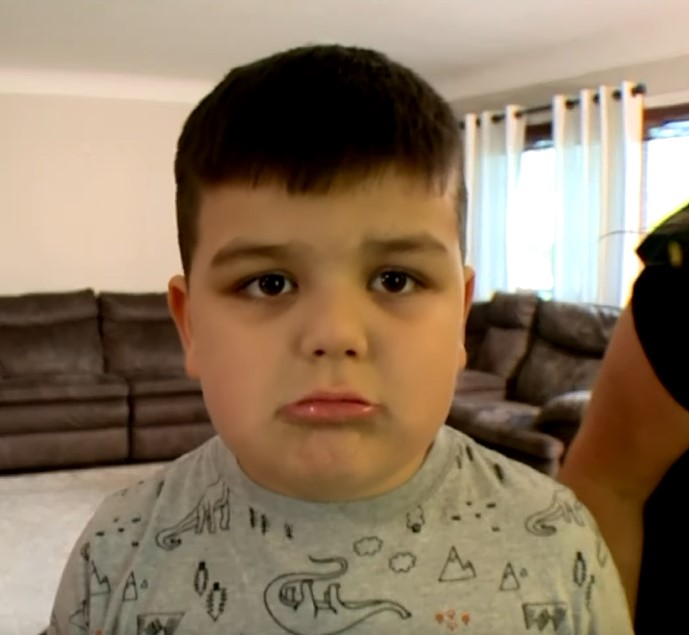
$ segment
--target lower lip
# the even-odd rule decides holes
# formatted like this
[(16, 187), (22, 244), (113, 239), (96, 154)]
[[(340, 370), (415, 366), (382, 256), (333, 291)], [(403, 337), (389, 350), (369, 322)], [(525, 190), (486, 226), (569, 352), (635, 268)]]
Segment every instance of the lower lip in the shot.
[(311, 421), (315, 422), (322, 421), (326, 422), (333, 421), (364, 419), (375, 413), (377, 409), (375, 405), (358, 402), (344, 401), (311, 401), (291, 404), (284, 409), (286, 414), (291, 417), (304, 421)]

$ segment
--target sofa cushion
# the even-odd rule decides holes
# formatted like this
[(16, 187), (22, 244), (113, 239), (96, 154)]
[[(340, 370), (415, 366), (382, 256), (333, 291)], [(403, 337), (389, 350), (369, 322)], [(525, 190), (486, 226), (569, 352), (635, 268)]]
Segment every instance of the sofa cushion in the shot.
[(530, 329), (533, 323), (539, 304), (538, 296), (531, 293), (516, 293), (496, 292), (489, 303), (488, 314), (488, 321), (490, 325), (505, 328), (517, 328)]
[(506, 387), (506, 383), (504, 379), (497, 375), (472, 369), (466, 369), (457, 376), (455, 387), (455, 394), (491, 391), (496, 391), (504, 395)]
[(537, 323), (537, 331), (540, 336), (552, 343), (572, 351), (600, 357), (604, 354), (621, 311), (617, 308), (586, 304), (579, 304), (559, 302), (548, 302), (541, 305), (539, 309)]
[(103, 322), (103, 343), (105, 351), (106, 372), (118, 374), (128, 377), (140, 375), (148, 375), (157, 372), (163, 375), (177, 373), (182, 374), (184, 367), (183, 353), (176, 329), (173, 322)]
[(0, 446), (4, 442), (1, 438), (5, 436), (64, 431), (91, 430), (117, 427), (128, 428), (129, 410), (127, 399), (123, 397), (94, 400), (76, 400), (68, 402), (53, 402), (9, 403), (0, 404)]
[(540, 408), (527, 404), (505, 400), (479, 400), (465, 399), (458, 395), (453, 400), (451, 409), (454, 420), (459, 422), (461, 426), (468, 424), (494, 428), (525, 429), (532, 429)]
[(131, 398), (132, 424), (134, 428), (164, 426), (209, 422), (209, 417), (199, 382), (184, 376), (155, 377), (149, 376), (128, 378)]
[(94, 292), (88, 289), (78, 291), (59, 293), (39, 293), (0, 297), (0, 327), (34, 326), (90, 319), (98, 317), (98, 307)]
[(484, 333), (488, 326), (488, 322), (489, 302), (485, 301), (477, 301), (472, 304), (467, 320), (466, 329), (466, 333)]
[(96, 298), (91, 290), (70, 293), (36, 294), (0, 298), (0, 377), (31, 376), (46, 374), (100, 374), (103, 370), (103, 357), (98, 323)]
[(200, 423), (191, 423), (177, 424), (172, 427), (168, 426), (152, 427), (134, 427), (131, 436), (131, 455), (134, 460), (143, 461), (158, 461), (175, 459), (182, 455), (195, 449), (216, 435), (212, 424), (205, 422)]
[(484, 334), (474, 332), (472, 333), (467, 332), (465, 335), (465, 340), (464, 345), (467, 356), (467, 368), (475, 368), (477, 363), (479, 353)]
[(558, 396), (550, 400), (541, 408), (536, 425), (537, 429), (541, 424), (551, 421), (563, 421), (572, 422), (578, 424), (582, 421), (585, 411), (589, 404), (591, 396), (591, 390), (582, 390), (569, 392)]
[(533, 343), (517, 378), (513, 398), (518, 401), (541, 406), (554, 397), (571, 391), (586, 390), (592, 387), (601, 364), (600, 359), (570, 352), (552, 345), (546, 340), (539, 337)]
[(103, 322), (103, 344), (107, 371), (127, 377), (158, 375), (183, 375), (184, 370), (183, 350), (173, 321), (168, 310), (166, 297), (163, 293), (133, 294), (104, 293), (99, 297)]
[(131, 403), (132, 424), (133, 428), (152, 426), (174, 426), (178, 424), (205, 422), (210, 421), (203, 397), (201, 393), (189, 394), (155, 395), (133, 397)]
[(6, 471), (54, 468), (72, 468), (78, 466), (96, 465), (101, 466), (107, 463), (121, 462), (127, 459), (129, 451), (129, 435), (126, 426), (108, 428), (46, 431), (27, 434), (17, 434), (3, 437), (0, 446), (0, 472)]
[(179, 394), (201, 394), (201, 387), (199, 382), (184, 376), (158, 377), (151, 377), (143, 376), (128, 379), (132, 396), (136, 398), (140, 397), (164, 395)]
[(479, 351), (475, 366), (477, 370), (495, 374), (507, 380), (514, 374), (526, 354), (529, 341), (529, 331), (522, 328), (505, 328), (494, 326), (489, 326)]
[(97, 376), (83, 375), (68, 376), (64, 375), (11, 378), (0, 380), (0, 405), (13, 404), (35, 404), (41, 402), (78, 402), (118, 398), (126, 398), (128, 392), (126, 383), (122, 378), (104, 375)]
[(488, 325), (488, 302), (476, 302), (472, 304), (467, 320), (465, 331), (465, 347), (467, 355), (467, 366), (475, 369), (481, 344), (484, 338)]
[(171, 319), (167, 301), (167, 295), (163, 293), (129, 293), (101, 292), (98, 299), (102, 318), (108, 320), (131, 322), (148, 321), (165, 321)]
[(569, 447), (579, 429), (590, 400), (591, 391), (576, 391), (553, 398), (542, 408), (534, 425), (534, 429), (557, 438)]

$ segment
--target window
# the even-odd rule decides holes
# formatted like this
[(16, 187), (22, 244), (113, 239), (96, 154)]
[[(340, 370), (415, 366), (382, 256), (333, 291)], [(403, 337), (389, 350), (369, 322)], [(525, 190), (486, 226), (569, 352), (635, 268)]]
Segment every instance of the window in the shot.
[[(515, 206), (510, 212), (508, 223), (508, 265), (510, 289), (535, 291), (546, 299), (552, 297), (553, 285), (554, 211), (555, 207), (554, 150), (551, 143), (542, 139), (522, 154)], [(657, 123), (648, 128), (644, 152), (644, 174), (643, 227), (649, 231), (671, 214), (689, 201), (689, 179), (686, 174), (689, 163), (689, 112), (683, 120)], [(631, 288), (634, 279), (625, 281), (625, 288)]]
[(519, 180), (516, 195), (515, 205), (508, 216), (508, 284), (511, 289), (521, 291), (536, 291), (545, 299), (552, 297), (553, 283), (553, 253), (555, 229), (555, 173), (554, 150), (551, 144), (543, 143), (522, 153)]
[(689, 161), (689, 120), (664, 124), (649, 130), (649, 139), (645, 145), (645, 176), (644, 227), (650, 230), (679, 208), (689, 202), (689, 180), (687, 176), (687, 165)]

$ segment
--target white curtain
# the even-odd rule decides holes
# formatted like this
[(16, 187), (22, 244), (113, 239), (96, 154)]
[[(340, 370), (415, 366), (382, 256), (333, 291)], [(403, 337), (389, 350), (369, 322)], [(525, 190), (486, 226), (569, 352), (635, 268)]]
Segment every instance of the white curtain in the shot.
[(480, 300), (489, 299), (496, 290), (508, 290), (508, 270), (507, 225), (511, 207), (514, 203), (521, 155), (524, 149), (526, 125), (525, 117), (519, 115), (520, 107), (510, 104), (500, 113), (494, 111), (464, 115), (465, 178), (468, 195), (467, 222), (467, 262), (476, 269), (475, 299)]
[(554, 288), (553, 297), (558, 300), (596, 303), (619, 306), (625, 303), (628, 283), (639, 269), (634, 251), (641, 227), (643, 132), (643, 96), (635, 94), (633, 83), (625, 82), (619, 87), (600, 86), (597, 90), (581, 90), (576, 101), (565, 95), (556, 95), (553, 99), (553, 137), (556, 161), (556, 232), (553, 256)]

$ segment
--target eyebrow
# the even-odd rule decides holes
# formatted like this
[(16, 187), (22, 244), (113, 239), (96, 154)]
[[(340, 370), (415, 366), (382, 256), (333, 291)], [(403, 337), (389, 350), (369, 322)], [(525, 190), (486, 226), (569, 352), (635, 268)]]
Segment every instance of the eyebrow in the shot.
[[(217, 251), (211, 260), (211, 268), (218, 268), (241, 260), (264, 259), (286, 259), (314, 250), (308, 245), (299, 241), (293, 241), (275, 244), (251, 242), (243, 239), (235, 239)], [(364, 254), (372, 256), (385, 256), (397, 254), (424, 254), (447, 255), (449, 250), (443, 243), (428, 233), (416, 234), (386, 238), (371, 237), (362, 242), (361, 250)]]

